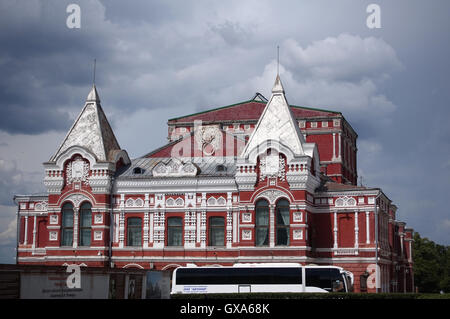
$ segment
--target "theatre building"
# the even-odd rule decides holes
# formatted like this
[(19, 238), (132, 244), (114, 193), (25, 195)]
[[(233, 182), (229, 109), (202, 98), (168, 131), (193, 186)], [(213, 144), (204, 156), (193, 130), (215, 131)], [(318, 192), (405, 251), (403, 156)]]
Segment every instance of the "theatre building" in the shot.
[(95, 267), (172, 270), (181, 265), (232, 265), (236, 263), (294, 263), (341, 266), (353, 274), (355, 291), (374, 291), (392, 292), (408, 292), (413, 290), (412, 254), (412, 230), (396, 219), (397, 208), (381, 189), (357, 185), (357, 134), (340, 112), (289, 105), (281, 81), (277, 75), (269, 100), (258, 93), (250, 100), (168, 120), (168, 144), (132, 160), (120, 146), (101, 107), (98, 93), (94, 85), (78, 117), (59, 147), (49, 161), (44, 163), (46, 195), (15, 195), (18, 208), (18, 264), (65, 265), (74, 264)]

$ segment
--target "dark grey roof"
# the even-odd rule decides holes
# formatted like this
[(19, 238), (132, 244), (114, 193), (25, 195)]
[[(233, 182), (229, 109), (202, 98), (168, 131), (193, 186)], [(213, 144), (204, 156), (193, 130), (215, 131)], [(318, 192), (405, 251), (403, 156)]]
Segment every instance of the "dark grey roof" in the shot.
[[(198, 176), (228, 176), (230, 177), (235, 175), (236, 169), (236, 165), (234, 157), (223, 158), (221, 157), (206, 157), (202, 158), (190, 159), (199, 170)], [(152, 170), (158, 163), (162, 162), (166, 165), (172, 158), (137, 158), (132, 160), (130, 164), (119, 169), (116, 174), (116, 178), (121, 179), (138, 178), (136, 179), (155, 178), (163, 178), (161, 177), (153, 177)], [(140, 167), (140, 172), (136, 174), (135, 169)], [(221, 168), (217, 167), (221, 165)]]

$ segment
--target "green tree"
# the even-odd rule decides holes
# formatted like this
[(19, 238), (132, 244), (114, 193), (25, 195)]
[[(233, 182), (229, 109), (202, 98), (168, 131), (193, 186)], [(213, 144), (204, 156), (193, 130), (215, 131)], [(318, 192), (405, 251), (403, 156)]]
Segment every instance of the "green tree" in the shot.
[(432, 241), (425, 237), (421, 239), (419, 233), (415, 232), (414, 235), (413, 250), (414, 272), (414, 279), (415, 285), (419, 288), (419, 292), (425, 292), (436, 293), (441, 291), (450, 292), (450, 246), (444, 246), (436, 244)]

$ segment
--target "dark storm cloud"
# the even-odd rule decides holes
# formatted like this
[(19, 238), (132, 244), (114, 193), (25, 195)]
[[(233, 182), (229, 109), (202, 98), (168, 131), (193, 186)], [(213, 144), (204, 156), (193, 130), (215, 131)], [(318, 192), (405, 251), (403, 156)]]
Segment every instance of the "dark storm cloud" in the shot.
[[(19, 135), (23, 133), (36, 135), (53, 130), (65, 133), (83, 105), (92, 82), (92, 59), (97, 58), (96, 81), (102, 104), (122, 147), (144, 154), (165, 143), (165, 123), (168, 118), (247, 100), (257, 91), (269, 95), (276, 71), (276, 46), (280, 45), (282, 78), (289, 102), (293, 104), (341, 111), (358, 133), (358, 168), (367, 185), (382, 188), (399, 207), (400, 220), (442, 243), (449, 243), (448, 214), (447, 203), (450, 175), (450, 134), (447, 122), (450, 117), (449, 100), (450, 49), (447, 32), (450, 28), (448, 1), (378, 1), (382, 11), (382, 29), (373, 30), (365, 26), (367, 1), (220, 1), (94, 1), (44, 1), (32, 0), (24, 1), (2, 0), (0, 7), (0, 130)], [(9, 184), (17, 182), (15, 191), (35, 191), (19, 186), (27, 183), (25, 168), (9, 166), (10, 170), (0, 171), (9, 182), (3, 186), (6, 193)], [(81, 6), (81, 29), (66, 28), (66, 7), (71, 2)], [(1, 152), (9, 153), (6, 145)]]

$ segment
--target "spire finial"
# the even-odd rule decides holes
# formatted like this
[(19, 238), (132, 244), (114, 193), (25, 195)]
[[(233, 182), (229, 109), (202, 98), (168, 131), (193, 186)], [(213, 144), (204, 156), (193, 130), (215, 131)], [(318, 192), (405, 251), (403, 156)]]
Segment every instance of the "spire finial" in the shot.
[(93, 85), (95, 85), (96, 68), (96, 60), (94, 57), (94, 61), (93, 76)]
[(277, 45), (277, 77), (279, 74), (279, 45)]

